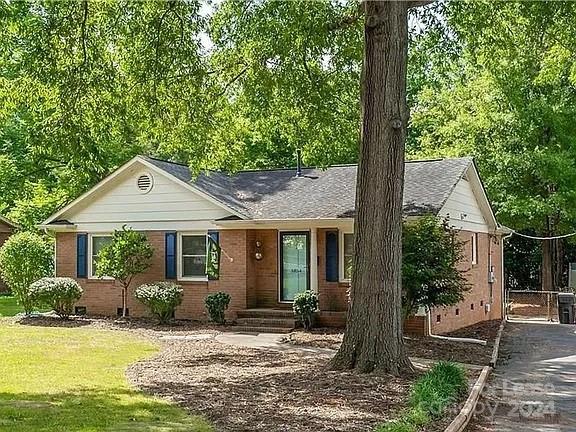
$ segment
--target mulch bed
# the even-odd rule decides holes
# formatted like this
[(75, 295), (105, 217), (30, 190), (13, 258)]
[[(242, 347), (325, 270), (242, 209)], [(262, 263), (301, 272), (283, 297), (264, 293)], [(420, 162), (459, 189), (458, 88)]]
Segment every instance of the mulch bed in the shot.
[(329, 371), (326, 367), (330, 355), (321, 354), (307, 355), (301, 353), (236, 347), (221, 344), (213, 340), (200, 341), (169, 342), (157, 357), (134, 365), (128, 371), (129, 380), (139, 388), (147, 392), (172, 399), (195, 414), (202, 414), (212, 421), (218, 431), (297, 431), (301, 432), (332, 431), (371, 431), (377, 425), (394, 417), (405, 405), (411, 380), (392, 377)]
[[(399, 378), (387, 375), (368, 375), (327, 370), (327, 364), (331, 356), (330, 352), (308, 353), (246, 348), (222, 344), (213, 339), (199, 340), (159, 340), (164, 335), (217, 334), (235, 328), (188, 321), (179, 321), (169, 326), (160, 326), (148, 319), (117, 320), (110, 318), (76, 317), (68, 321), (44, 314), (40, 316), (10, 318), (14, 323), (36, 326), (83, 327), (103, 330), (124, 331), (162, 343), (163, 349), (156, 357), (137, 363), (129, 368), (126, 375), (131, 383), (146, 392), (172, 400), (189, 410), (191, 414), (201, 414), (213, 422), (217, 431), (315, 432), (320, 431), (372, 431), (375, 426), (395, 418), (406, 405), (411, 381), (417, 377)], [(410, 356), (479, 364), (490, 359), (491, 343), (486, 346), (463, 344), (429, 338), (410, 338), (406, 340)], [(316, 329), (309, 333), (298, 331), (287, 335), (287, 343), (336, 349), (342, 341), (342, 331), (337, 329)], [(484, 338), (494, 341), (499, 322), (484, 323), (454, 332), (454, 336)], [(456, 405), (453, 410), (434, 424), (427, 427), (426, 431), (442, 431), (458, 410)], [(468, 370), (470, 385), (475, 381), (478, 371)]]
[(235, 328), (230, 326), (221, 326), (197, 321), (183, 320), (175, 320), (169, 325), (160, 325), (154, 320), (147, 318), (137, 318), (121, 319), (105, 317), (79, 316), (75, 316), (67, 320), (60, 319), (56, 314), (40, 314), (28, 317), (21, 315), (5, 319), (21, 325), (70, 328), (82, 327), (95, 329), (121, 331), (125, 331), (148, 338), (154, 339), (158, 339), (163, 336), (169, 336), (192, 333), (203, 333), (218, 334), (224, 331), (228, 331)]
[[(410, 336), (404, 337), (409, 356), (430, 359), (452, 361), (463, 363), (479, 365), (487, 365), (491, 359), (492, 349), (501, 320), (492, 320), (469, 326), (447, 334), (447, 336), (473, 338), (487, 340), (487, 346), (444, 340), (428, 337)], [(328, 329), (316, 329), (311, 332), (296, 331), (289, 334), (284, 339), (287, 343), (324, 348), (338, 349), (342, 340), (343, 335), (342, 330)]]

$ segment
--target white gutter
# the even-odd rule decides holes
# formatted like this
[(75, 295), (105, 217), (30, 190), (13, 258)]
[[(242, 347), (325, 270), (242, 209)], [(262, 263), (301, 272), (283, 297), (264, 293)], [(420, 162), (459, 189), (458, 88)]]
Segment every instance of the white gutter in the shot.
[(482, 345), (486, 345), (488, 343), (484, 340), (470, 338), (452, 337), (448, 336), (436, 335), (432, 334), (431, 317), (431, 312), (429, 308), (427, 314), (428, 329), (428, 333), (429, 337), (437, 339), (450, 341), (466, 343), (470, 343)]

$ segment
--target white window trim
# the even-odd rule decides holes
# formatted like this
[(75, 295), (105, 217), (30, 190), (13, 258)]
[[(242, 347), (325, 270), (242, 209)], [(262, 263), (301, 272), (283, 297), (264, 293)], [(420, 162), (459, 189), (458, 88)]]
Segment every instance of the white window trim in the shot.
[(472, 251), (471, 258), (471, 264), (473, 265), (477, 265), (478, 263), (478, 243), (477, 245), (478, 239), (478, 234), (473, 232), (471, 242)]
[[(188, 232), (178, 232), (177, 239), (177, 280), (180, 281), (203, 282), (208, 281), (208, 275), (200, 276), (190, 276), (186, 277), (182, 275), (183, 270), (182, 243), (182, 236), (203, 236), (208, 237), (208, 231), (190, 231)], [(206, 240), (207, 243), (207, 237)]]
[(113, 233), (99, 233), (95, 234), (88, 234), (87, 263), (88, 279), (99, 280), (114, 280), (114, 278), (107, 276), (99, 277), (93, 274), (93, 238), (102, 237), (111, 237)]
[(344, 256), (344, 242), (345, 234), (354, 234), (352, 231), (339, 230), (339, 257), (338, 255), (339, 263), (339, 282), (349, 283), (352, 280), (349, 278), (344, 278), (344, 267), (345, 263)]

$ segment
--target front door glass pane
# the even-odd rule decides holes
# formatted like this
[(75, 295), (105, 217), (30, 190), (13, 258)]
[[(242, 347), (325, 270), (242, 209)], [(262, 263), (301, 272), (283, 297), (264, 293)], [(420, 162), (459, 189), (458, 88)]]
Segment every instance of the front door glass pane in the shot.
[(283, 301), (292, 301), (297, 293), (303, 292), (308, 289), (308, 237), (307, 233), (295, 234), (282, 233), (281, 237), (282, 257), (282, 291), (281, 296)]

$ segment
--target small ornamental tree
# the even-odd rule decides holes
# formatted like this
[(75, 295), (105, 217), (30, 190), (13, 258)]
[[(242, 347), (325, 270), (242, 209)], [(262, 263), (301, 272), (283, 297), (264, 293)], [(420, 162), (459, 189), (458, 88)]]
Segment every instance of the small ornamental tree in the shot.
[(403, 226), (403, 253), (402, 260), (403, 312), (404, 318), (416, 312), (420, 306), (430, 308), (440, 306), (452, 306), (463, 300), (464, 293), (471, 288), (467, 283), (463, 272), (457, 268), (463, 256), (463, 242), (458, 239), (456, 230), (450, 228), (446, 220), (440, 221), (434, 216), (424, 216), (413, 222), (405, 222)]
[(34, 282), (29, 289), (29, 297), (35, 305), (50, 307), (60, 318), (67, 319), (72, 314), (74, 303), (80, 299), (83, 291), (79, 284), (73, 278), (63, 277), (46, 277)]
[(136, 289), (135, 294), (136, 299), (138, 300), (148, 308), (151, 314), (157, 318), (161, 324), (166, 324), (173, 318), (176, 307), (182, 303), (183, 290), (181, 286), (170, 282), (155, 282), (157, 283), (145, 284), (140, 286)]
[(224, 292), (217, 292), (208, 295), (205, 299), (205, 305), (210, 317), (211, 321), (212, 321), (218, 324), (225, 324), (225, 312), (229, 305), (231, 298), (229, 294)]
[(53, 270), (53, 249), (50, 243), (48, 242), (40, 235), (28, 232), (22, 232), (14, 235), (9, 238), (0, 249), (0, 272), (4, 280), (28, 316), (33, 310), (34, 304), (29, 295), (29, 288), (32, 283), (39, 279), (52, 274)]
[(127, 293), (132, 281), (135, 276), (144, 272), (150, 267), (153, 254), (153, 249), (149, 243), (145, 235), (124, 226), (121, 230), (116, 230), (112, 236), (111, 242), (102, 248), (99, 253), (96, 268), (96, 275), (99, 277), (110, 277), (119, 282), (122, 288), (122, 316), (126, 318), (127, 304)]

